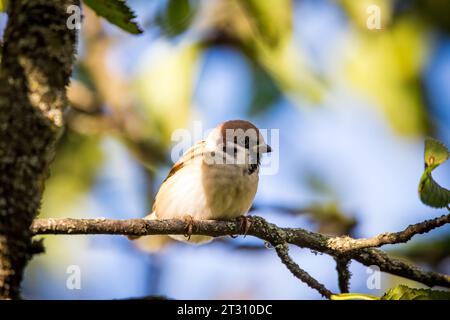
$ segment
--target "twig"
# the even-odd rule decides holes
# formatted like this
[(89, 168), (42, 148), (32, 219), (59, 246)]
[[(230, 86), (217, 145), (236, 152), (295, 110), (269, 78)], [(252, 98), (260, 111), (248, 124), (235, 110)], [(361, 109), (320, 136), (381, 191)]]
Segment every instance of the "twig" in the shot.
[(351, 276), (351, 271), (350, 273), (349, 268), (350, 260), (347, 258), (335, 257), (336, 265), (336, 270), (338, 274), (338, 282), (341, 293), (348, 293), (349, 291), (350, 280)]
[(410, 240), (414, 235), (426, 233), (445, 224), (450, 223), (450, 213), (439, 217), (421, 222), (416, 224), (412, 224), (402, 231), (391, 233), (389, 232), (383, 233), (371, 238), (354, 239), (349, 237), (336, 237), (329, 240), (329, 245), (341, 251), (346, 251), (374, 247), (379, 247), (383, 245), (389, 244), (404, 243)]
[[(409, 263), (390, 257), (383, 251), (371, 248), (352, 250), (345, 250), (329, 245), (331, 237), (319, 233), (311, 232), (301, 228), (281, 228), (260, 217), (252, 216), (250, 229), (247, 234), (259, 238), (272, 244), (289, 243), (316, 251), (328, 254), (334, 257), (343, 257), (355, 260), (367, 266), (377, 265), (382, 271), (420, 282), (429, 286), (441, 286), (450, 288), (450, 276), (434, 272), (427, 272)], [(112, 234), (141, 236), (146, 235), (169, 234), (184, 234), (186, 226), (184, 220), (153, 220), (135, 219), (123, 220), (101, 219), (36, 219), (31, 226), (32, 233), (36, 235), (41, 234)], [(242, 234), (239, 221), (215, 221), (204, 220), (193, 222), (193, 235), (206, 235), (215, 237), (229, 235), (237, 235)]]
[(288, 249), (288, 243), (283, 243), (275, 246), (275, 248), (279, 258), (292, 274), (310, 287), (316, 290), (323, 296), (329, 299), (332, 294), (332, 292), (326, 288), (326, 287), (311, 276), (296, 263), (292, 259), (289, 255)]

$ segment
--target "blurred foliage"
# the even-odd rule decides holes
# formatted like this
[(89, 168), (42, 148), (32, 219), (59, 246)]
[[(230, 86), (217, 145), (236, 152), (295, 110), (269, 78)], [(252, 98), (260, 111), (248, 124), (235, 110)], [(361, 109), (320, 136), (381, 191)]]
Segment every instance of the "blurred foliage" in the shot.
[(135, 90), (141, 106), (143, 115), (147, 121), (148, 135), (157, 136), (166, 148), (170, 146), (172, 133), (177, 129), (185, 127), (190, 117), (192, 106), (192, 100), (194, 85), (192, 80), (195, 76), (196, 68), (196, 63), (199, 51), (197, 46), (187, 45), (173, 45), (167, 42), (162, 41), (153, 46), (153, 50), (140, 68), (136, 78), (134, 90)]
[[(208, 46), (227, 45), (234, 47), (245, 55), (254, 63), (258, 64), (272, 79), (288, 98), (292, 99), (295, 103), (307, 101), (317, 103), (322, 100), (326, 86), (322, 78), (313, 72), (307, 62), (300, 48), (293, 39), (292, 24), (292, 14), (293, 6), (292, 1), (286, 0), (249, 1), (236, 0), (232, 1), (217, 1), (215, 6), (205, 11), (203, 27), (208, 31), (203, 43)], [(258, 83), (255, 87), (259, 87)]]
[(278, 100), (282, 98), (283, 94), (277, 83), (276, 84), (274, 80), (259, 64), (251, 63), (252, 81), (252, 88), (251, 92), (252, 96), (249, 111), (249, 115), (255, 115), (264, 113), (268, 111)]
[(357, 224), (356, 218), (350, 216), (341, 209), (338, 202), (332, 201), (333, 202), (319, 204), (315, 204), (308, 208), (304, 209), (304, 212), (309, 212), (311, 216), (312, 223), (317, 223), (319, 227), (318, 232), (334, 236), (351, 235), (353, 231)]
[[(252, 70), (252, 98), (249, 108), (249, 113), (254, 114), (268, 111), (283, 96), (290, 98), (298, 105), (303, 105), (305, 101), (316, 103), (321, 101), (330, 84), (325, 75), (320, 75), (313, 71), (303, 54), (301, 47), (293, 37), (293, 14), (296, 3), (290, 0), (231, 0), (206, 1), (169, 0), (160, 2), (153, 23), (162, 30), (162, 36), (170, 37), (178, 36), (187, 31), (196, 41), (190, 44), (198, 49), (195, 59), (201, 59), (202, 50), (212, 46), (228, 45), (235, 48), (247, 56)], [(420, 77), (427, 55), (428, 44), (426, 38), (428, 16), (434, 17), (446, 7), (444, 2), (434, 1), (432, 5), (426, 1), (360, 0), (362, 1), (340, 0), (340, 4), (355, 28), (351, 29), (349, 41), (346, 46), (348, 54), (343, 64), (345, 75), (353, 87), (372, 101), (374, 105), (383, 113), (396, 131), (402, 135), (417, 136), (428, 131), (429, 125)], [(376, 5), (381, 9), (381, 30), (368, 30), (366, 24), (369, 13), (368, 7)], [(170, 73), (162, 68), (160, 72)], [(187, 80), (193, 83), (194, 77)], [(156, 101), (152, 101), (151, 105), (155, 105)]]
[(47, 181), (43, 198), (41, 212), (41, 217), (52, 217), (61, 216), (61, 214), (67, 214), (67, 207), (73, 204), (88, 192), (95, 180), (98, 172), (104, 160), (100, 145), (100, 137), (94, 136), (84, 136), (67, 129), (59, 142), (56, 151), (57, 156), (51, 165), (51, 175)]
[(450, 257), (450, 234), (446, 234), (441, 237), (431, 239), (427, 239), (422, 241), (416, 241), (409, 243), (402, 247), (394, 250), (389, 251), (397, 255), (405, 257), (417, 263), (425, 263), (435, 268), (438, 268), (441, 262), (446, 258)]
[(181, 0), (168, 0), (165, 6), (160, 10), (159, 10), (155, 20), (156, 25), (160, 27), (165, 35), (170, 36), (176, 36), (182, 33), (187, 30), (190, 26), (195, 16), (196, 11), (197, 7), (197, 1)]
[(135, 19), (135, 15), (127, 5), (124, 0), (104, 0), (100, 1), (96, 0), (83, 0), (85, 4), (95, 11), (99, 15), (107, 20), (111, 23), (128, 32), (134, 34), (139, 34), (143, 32), (136, 22), (132, 21)]
[(433, 290), (429, 289), (423, 289), (411, 288), (407, 286), (403, 285), (398, 285), (385, 293), (382, 297), (378, 297), (366, 294), (352, 293), (345, 293), (332, 295), (331, 298), (333, 300), (450, 300), (450, 292), (446, 291)]
[(450, 1), (446, 0), (397, 0), (395, 2), (398, 9), (395, 15), (410, 14), (414, 14), (426, 23), (429, 27), (442, 32), (449, 34), (450, 32), (450, 21), (448, 13), (450, 12)]
[(374, 102), (374, 106), (384, 113), (394, 129), (400, 134), (412, 136), (418, 136), (427, 131), (427, 116), (419, 76), (425, 62), (427, 43), (423, 26), (412, 18), (406, 17), (398, 20), (388, 29), (380, 32), (355, 31), (350, 41), (348, 58), (345, 67), (345, 73), (351, 85)]
[(258, 210), (273, 210), (278, 211), (284, 214), (297, 215), (305, 215), (310, 219), (313, 224), (317, 225), (317, 231), (326, 234), (333, 236), (352, 235), (353, 230), (357, 223), (356, 219), (347, 213), (343, 211), (337, 201), (329, 201), (331, 202), (315, 203), (307, 207), (291, 207), (280, 205), (263, 205), (265, 206), (254, 205), (251, 209), (251, 211)]
[[(150, 28), (158, 28), (162, 31), (149, 50), (142, 52), (136, 63), (138, 71), (128, 79), (116, 73), (93, 72), (100, 61), (106, 61), (116, 39), (111, 35), (99, 29), (93, 32), (103, 39), (107, 38), (106, 49), (96, 50), (98, 56), (89, 63), (81, 63), (77, 69), (79, 77), (93, 92), (97, 100), (104, 98), (101, 115), (112, 120), (113, 131), (109, 125), (107, 133), (113, 133), (144, 166), (154, 170), (164, 163), (164, 153), (168, 152), (173, 131), (178, 128), (185, 128), (193, 116), (193, 97), (198, 66), (204, 52), (213, 47), (229, 46), (246, 56), (252, 82), (248, 112), (252, 115), (268, 112), (280, 99), (287, 98), (292, 100), (296, 106), (304, 106), (304, 101), (320, 103), (331, 84), (327, 74), (317, 74), (309, 64), (302, 50), (303, 44), (294, 38), (293, 24), (302, 23), (293, 20), (296, 2), (289, 0), (225, 0), (209, 1), (167, 0), (159, 2)], [(345, 48), (347, 54), (342, 62), (344, 76), (357, 91), (372, 100), (399, 134), (416, 136), (428, 130), (427, 112), (420, 83), (421, 72), (427, 57), (428, 42), (425, 36), (429, 26), (419, 7), (428, 6), (427, 16), (436, 10), (435, 6), (416, 1), (390, 1), (386, 0), (362, 1), (341, 0), (337, 2), (347, 14), (351, 23)], [(324, 204), (308, 208), (313, 219), (318, 222), (320, 231), (333, 234), (347, 234), (351, 232), (355, 222), (353, 218), (349, 218), (336, 206)], [(134, 28), (134, 33), (139, 28), (133, 21), (134, 15), (123, 1), (96, 2), (84, 1), (100, 15), (125, 28)], [(369, 31), (366, 25), (368, 5), (378, 5), (382, 11), (382, 30)], [(89, 32), (86, 56), (95, 48), (89, 42), (100, 42)], [(103, 28), (88, 16), (85, 23), (90, 28)], [(430, 178), (425, 186), (436, 187)], [(96, 91), (103, 85), (112, 89)], [(90, 125), (94, 128), (102, 128), (100, 124), (96, 126), (95, 121)]]
[(439, 208), (448, 207), (450, 203), (450, 191), (440, 186), (432, 177), (431, 172), (441, 164), (445, 162), (449, 158), (450, 154), (446, 146), (439, 141), (428, 137), (425, 142), (425, 151), (424, 153), (425, 169), (419, 184), (419, 192), (421, 201), (425, 204), (432, 207)]
[(367, 27), (367, 21), (368, 15), (372, 13), (368, 9), (374, 6), (379, 8), (381, 13), (380, 15), (382, 28), (384, 29), (388, 26), (391, 21), (393, 12), (393, 7), (394, 1), (390, 0), (360, 0), (356, 1), (352, 0), (341, 0), (339, 1), (343, 8), (346, 12), (353, 23), (362, 31), (371, 32)]
[(255, 0), (240, 0), (240, 4), (245, 8), (245, 12), (248, 16), (249, 23), (254, 25), (255, 31), (269, 47), (276, 47), (291, 36), (292, 32), (292, 2), (289, 0), (269, 0), (265, 1)]
[(0, 12), (2, 12), (6, 11), (8, 4), (9, 0), (0, 0)]

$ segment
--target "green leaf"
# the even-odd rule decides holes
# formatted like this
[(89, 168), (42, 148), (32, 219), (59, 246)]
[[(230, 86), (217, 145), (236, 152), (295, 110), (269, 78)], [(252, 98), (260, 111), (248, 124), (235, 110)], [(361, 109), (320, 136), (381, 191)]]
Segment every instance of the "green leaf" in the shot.
[(450, 191), (442, 187), (432, 178), (431, 173), (425, 171), (419, 186), (419, 190), (420, 198), (423, 203), (435, 208), (442, 208), (447, 206), (450, 202)]
[(136, 22), (133, 21), (136, 16), (123, 0), (84, 0), (84, 3), (97, 13), (100, 16), (104, 18), (113, 24), (130, 33), (135, 34), (139, 34), (143, 32)]
[(419, 195), (422, 202), (427, 205), (436, 208), (448, 207), (450, 203), (450, 191), (439, 185), (433, 178), (431, 174), (432, 171), (441, 164), (445, 162), (449, 157), (449, 152), (446, 146), (439, 141), (428, 137), (425, 142), (425, 151), (424, 153), (425, 169), (422, 175), (419, 185)]
[(333, 294), (331, 297), (332, 300), (450, 300), (450, 291), (441, 291), (428, 289), (424, 289), (410, 288), (404, 285), (399, 285), (389, 290), (380, 298), (372, 295), (356, 293), (351, 293)]
[(381, 300), (450, 300), (450, 291), (441, 291), (428, 289), (424, 289), (410, 288), (404, 285), (399, 285), (386, 292), (381, 298)]
[(434, 168), (438, 166), (448, 160), (450, 154), (446, 146), (441, 142), (435, 139), (431, 138), (427, 138), (425, 141), (425, 146), (424, 159), (426, 166)]

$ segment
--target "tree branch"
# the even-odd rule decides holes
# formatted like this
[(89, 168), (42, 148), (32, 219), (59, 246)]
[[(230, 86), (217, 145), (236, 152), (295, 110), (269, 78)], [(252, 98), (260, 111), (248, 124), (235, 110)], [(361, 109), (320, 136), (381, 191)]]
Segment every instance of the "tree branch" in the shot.
[(426, 233), (445, 224), (450, 223), (450, 213), (433, 219), (426, 220), (416, 224), (410, 225), (405, 229), (403, 231), (391, 233), (389, 232), (383, 233), (371, 238), (353, 239), (349, 237), (337, 237), (329, 240), (329, 245), (342, 251), (346, 251), (374, 247), (379, 247), (383, 245), (389, 244), (404, 243), (410, 240), (414, 235)]
[(288, 243), (283, 243), (275, 246), (275, 249), (278, 255), (282, 262), (288, 269), (293, 275), (312, 288), (316, 290), (323, 296), (329, 299), (332, 294), (332, 292), (326, 288), (326, 287), (311, 276), (296, 263), (292, 259), (289, 255), (288, 249)]
[(347, 258), (335, 257), (336, 265), (336, 270), (338, 274), (338, 282), (341, 293), (348, 293), (350, 284), (351, 272), (350, 273), (349, 268), (350, 260)]
[[(423, 283), (429, 286), (441, 286), (450, 288), (450, 276), (433, 272), (427, 272), (409, 263), (390, 257), (383, 251), (371, 248), (352, 250), (347, 250), (330, 245), (332, 237), (318, 233), (311, 232), (301, 228), (281, 228), (257, 216), (252, 216), (250, 227), (247, 233), (270, 243), (275, 247), (279, 244), (290, 243), (301, 247), (328, 254), (334, 257), (353, 259), (367, 266), (377, 265), (383, 271)], [(30, 228), (34, 235), (45, 234), (113, 234), (138, 236), (164, 234), (185, 234), (186, 223), (182, 220), (150, 220), (138, 219), (116, 220), (104, 219), (36, 219)], [(193, 222), (193, 234), (200, 235), (206, 235), (215, 237), (229, 235), (238, 235), (243, 234), (239, 221), (216, 221), (204, 220)]]

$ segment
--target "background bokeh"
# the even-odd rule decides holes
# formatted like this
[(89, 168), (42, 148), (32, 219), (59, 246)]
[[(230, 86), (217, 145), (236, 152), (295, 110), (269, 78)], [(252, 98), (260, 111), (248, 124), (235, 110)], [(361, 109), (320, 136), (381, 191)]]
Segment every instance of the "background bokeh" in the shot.
[[(421, 204), (416, 192), (423, 167), (423, 138), (430, 135), (450, 144), (450, 2), (419, 0), (390, 1), (314, 0), (135, 0), (128, 1), (145, 33), (131, 36), (99, 18), (87, 8), (80, 36), (78, 60), (69, 93), (72, 108), (66, 112), (67, 129), (59, 145), (46, 188), (40, 217), (112, 218), (119, 219), (144, 217), (150, 210), (154, 195), (171, 166), (171, 133), (178, 128), (192, 129), (195, 122), (208, 129), (227, 119), (248, 119), (261, 128), (280, 129), (279, 170), (275, 175), (262, 175), (253, 213), (282, 226), (295, 226), (332, 234), (349, 234), (356, 237), (371, 236), (381, 232), (398, 230), (412, 223), (442, 214)], [(132, 242), (121, 236), (45, 236), (46, 253), (33, 258), (27, 269), (22, 295), (31, 299), (115, 299), (156, 295), (172, 298), (209, 299), (223, 298), (250, 299), (313, 299), (321, 297), (291, 275), (272, 250), (255, 238), (221, 239), (205, 246), (194, 246), (168, 241), (165, 236), (149, 241)], [(409, 259), (426, 269), (450, 273), (450, 229), (448, 225), (427, 235), (417, 236), (408, 244), (385, 247), (391, 254)], [(292, 247), (293, 257), (299, 264), (333, 291), (339, 291), (333, 258)], [(367, 268), (353, 261), (351, 291), (379, 295), (397, 283), (421, 286), (401, 278), (383, 274), (380, 291), (367, 288)], [(80, 291), (66, 288), (67, 268), (72, 265), (80, 266), (82, 277)], [(367, 29), (367, 6), (377, 4), (381, 10), (381, 30)], [(435, 179), (444, 186), (450, 186), (450, 165), (446, 163), (434, 172)], [(0, 14), (0, 30), (4, 30), (6, 15)]]

